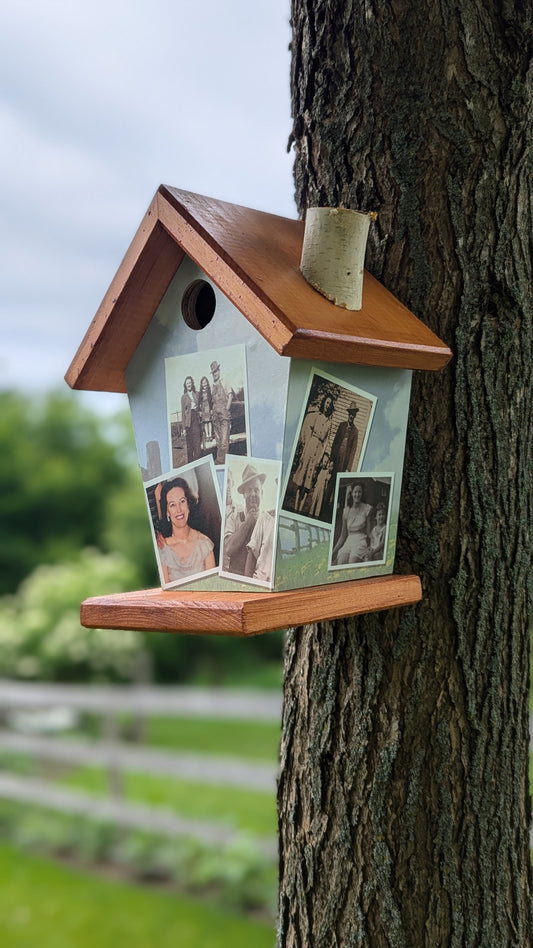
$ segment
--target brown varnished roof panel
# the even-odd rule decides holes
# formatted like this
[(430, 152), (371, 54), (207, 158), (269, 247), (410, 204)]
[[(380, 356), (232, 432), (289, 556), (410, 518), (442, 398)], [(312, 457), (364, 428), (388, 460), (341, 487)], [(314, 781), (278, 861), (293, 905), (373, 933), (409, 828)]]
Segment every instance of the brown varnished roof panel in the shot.
[(353, 313), (336, 306), (314, 290), (300, 274), (299, 265), (304, 226), (302, 222), (235, 205), (161, 185), (67, 373), (66, 380), (72, 387), (111, 391), (125, 391), (125, 369), (183, 257), (186, 252), (281, 355), (325, 361), (435, 370), (443, 368), (451, 357), (451, 350), (375, 279), (365, 271), (362, 310)]
[[(205, 198), (172, 188), (160, 189), (185, 225), (194, 230), (214, 255), (209, 273), (200, 259), (193, 258), (281, 354), (314, 359), (416, 368), (440, 369), (450, 360), (451, 352), (441, 340), (384, 287), (365, 270), (362, 310), (354, 312), (336, 306), (312, 288), (300, 273), (299, 266), (304, 228), (303, 222)], [(271, 337), (273, 332), (273, 316), (283, 341), (277, 344)], [(251, 292), (250, 308), (244, 312), (244, 286)], [(236, 277), (241, 284), (233, 297), (232, 284)], [(233, 280), (223, 273), (227, 267), (233, 275)]]

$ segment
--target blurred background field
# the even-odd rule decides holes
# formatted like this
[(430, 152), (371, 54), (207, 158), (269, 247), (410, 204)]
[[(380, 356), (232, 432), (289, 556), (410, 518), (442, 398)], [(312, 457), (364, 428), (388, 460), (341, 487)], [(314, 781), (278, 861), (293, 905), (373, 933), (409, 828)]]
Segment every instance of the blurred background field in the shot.
[(37, 944), (42, 948), (111, 948), (122, 944), (134, 948), (192, 946), (207, 948), (247, 948), (252, 944), (259, 948), (273, 945), (272, 928), (269, 924), (240, 917), (236, 912), (222, 911), (213, 906), (181, 897), (174, 892), (154, 891), (141, 886), (86, 874), (78, 870), (52, 863), (41, 856), (22, 854), (14, 848), (0, 844), (0, 873), (2, 880), (0, 891), (0, 930), (3, 945), (13, 948), (28, 948)]
[[(100, 948), (127, 937), (129, 945), (214, 946), (274, 943), (276, 887), (276, 833), (275, 788), (280, 727), (282, 632), (243, 640), (83, 629), (79, 623), (79, 603), (88, 596), (159, 585), (128, 411), (111, 416), (93, 414), (70, 394), (51, 393), (39, 400), (10, 391), (0, 393), (0, 860), (1, 864), (0, 940), (8, 948), (35, 944)], [(189, 704), (182, 712), (171, 704), (181, 694)], [(143, 711), (143, 697), (153, 695), (156, 704)]]

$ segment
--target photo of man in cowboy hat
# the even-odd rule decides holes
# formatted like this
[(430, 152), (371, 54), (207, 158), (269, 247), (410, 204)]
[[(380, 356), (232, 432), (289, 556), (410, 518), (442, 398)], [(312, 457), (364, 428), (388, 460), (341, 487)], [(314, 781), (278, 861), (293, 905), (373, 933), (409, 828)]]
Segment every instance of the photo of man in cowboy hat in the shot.
[[(274, 546), (276, 497), (279, 462), (245, 459), (230, 459), (228, 463), (226, 478), (227, 485), (231, 485), (231, 494), (236, 483), (236, 489), (244, 502), (244, 508), (236, 508), (232, 497), (227, 508), (224, 526), (223, 571), (230, 575), (249, 578), (266, 585), (271, 585)], [(265, 509), (265, 483), (268, 477), (268, 501), (271, 509)]]

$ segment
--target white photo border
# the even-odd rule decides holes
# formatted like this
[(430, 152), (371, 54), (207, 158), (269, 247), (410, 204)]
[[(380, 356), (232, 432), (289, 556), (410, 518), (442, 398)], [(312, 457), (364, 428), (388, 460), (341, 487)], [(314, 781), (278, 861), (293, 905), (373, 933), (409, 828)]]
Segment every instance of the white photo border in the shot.
[[(220, 572), (221, 577), (264, 588), (273, 589), (275, 580), (276, 554), (277, 548), (281, 470), (281, 462), (277, 460), (233, 455), (226, 458), (224, 482), (224, 494), (226, 501), (226, 507), (223, 514), (221, 535)], [(276, 484), (275, 488), (269, 484), (269, 497), (268, 512), (273, 513), (272, 538), (272, 549), (269, 580), (265, 580), (251, 576), (246, 576), (241, 573), (233, 572), (224, 567), (224, 563), (226, 540), (226, 527), (229, 514), (227, 507), (228, 491), (228, 486), (231, 486), (232, 500), (235, 501), (235, 495), (238, 491), (239, 482), (242, 483), (242, 476), (247, 466), (253, 467), (257, 472), (259, 476), (265, 475), (265, 479), (272, 478)], [(240, 479), (235, 476), (236, 472), (240, 475)], [(231, 485), (228, 483), (231, 476)]]
[[(148, 481), (143, 484), (156, 560), (162, 588), (171, 589), (208, 576), (219, 574), (220, 570), (222, 543), (223, 510), (221, 500), (218, 479), (212, 456), (209, 455), (182, 467), (178, 470), (174, 469)], [(211, 503), (216, 502), (220, 525), (218, 541), (210, 537), (219, 548), (219, 564), (212, 569), (202, 571), (165, 584), (152, 509), (150, 503), (149, 492), (159, 484), (163, 484), (181, 477), (186, 480), (193, 494), (198, 496), (198, 476), (200, 468), (205, 468), (206, 473), (201, 480), (209, 480), (212, 493)]]
[[(393, 494), (395, 477), (394, 472), (362, 472), (343, 472), (338, 474), (335, 488), (334, 517), (332, 524), (328, 562), (328, 571), (363, 568), (380, 565), (385, 565), (387, 561), (387, 551), (390, 532)], [(383, 483), (388, 483), (388, 493), (385, 530), (383, 544), (383, 556), (379, 559), (363, 559), (358, 561), (338, 564), (333, 562), (334, 549), (338, 540), (337, 528), (342, 521), (346, 504), (340, 509), (339, 500), (343, 490), (365, 481)], [(374, 515), (378, 504), (374, 506), (371, 505)], [(370, 532), (366, 536), (370, 538)]]
[(311, 366), (294, 439), (280, 496), (281, 510), (284, 515), (307, 523), (312, 522), (332, 528), (334, 522), (330, 519), (320, 519), (320, 517), (311, 517), (283, 505), (292, 477), (293, 466), (304, 422), (309, 410), (309, 398), (314, 381), (317, 376), (324, 379), (328, 382), (341, 388), (354, 395), (364, 399), (370, 403), (370, 411), (359, 454), (358, 465), (355, 471), (346, 472), (352, 474), (360, 470), (365, 454), (378, 399), (375, 395), (328, 373), (317, 366)]

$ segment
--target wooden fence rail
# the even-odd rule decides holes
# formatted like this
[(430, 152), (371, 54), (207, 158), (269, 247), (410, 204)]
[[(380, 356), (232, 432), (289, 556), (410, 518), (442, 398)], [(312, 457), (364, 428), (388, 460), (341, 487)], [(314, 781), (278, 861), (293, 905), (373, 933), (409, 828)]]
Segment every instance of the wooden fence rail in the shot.
[(117, 742), (61, 739), (39, 735), (22, 734), (0, 728), (0, 750), (29, 755), (34, 758), (82, 766), (114, 767), (121, 771), (152, 773), (200, 783), (240, 787), (257, 791), (274, 793), (276, 784), (276, 768), (267, 764), (226, 757), (217, 757), (187, 753), (167, 752), (145, 747)]
[(209, 717), (263, 721), (281, 721), (281, 691), (260, 691), (230, 690), (215, 688), (124, 686), (85, 686), (11, 681), (0, 678), (0, 709), (38, 709), (54, 707), (67, 707), (74, 710), (87, 711), (103, 714), (107, 712), (167, 716)]
[[(47, 780), (10, 773), (8, 767), (0, 771), (0, 797), (107, 822), (170, 836), (190, 836), (209, 843), (226, 844), (238, 834), (234, 829), (210, 821), (194, 820), (164, 809), (128, 803), (123, 797), (122, 774), (126, 771), (152, 773), (188, 781), (238, 787), (259, 792), (275, 793), (276, 769), (273, 765), (240, 759), (161, 750), (118, 741), (118, 717), (125, 714), (135, 718), (167, 715), (255, 721), (281, 721), (281, 696), (275, 692), (248, 692), (201, 688), (120, 687), (84, 686), (15, 682), (0, 679), (0, 715), (5, 723), (16, 723), (20, 729), (0, 728), (0, 754), (25, 754), (35, 760), (46, 760), (67, 765), (102, 766), (108, 773), (108, 797), (101, 798), (79, 791), (60, 787)], [(52, 736), (45, 731), (57, 725), (58, 717), (53, 714), (61, 709), (97, 713), (104, 720), (103, 737), (99, 740)], [(276, 850), (276, 840), (256, 838), (258, 849), (273, 858)]]
[[(186, 818), (164, 808), (130, 804), (110, 797), (100, 798), (81, 792), (72, 792), (42, 779), (24, 777), (0, 772), (0, 797), (20, 803), (31, 804), (68, 814), (82, 816), (95, 821), (108, 822), (114, 825), (171, 837), (190, 837), (207, 844), (228, 845), (238, 834), (231, 828), (215, 822)], [(273, 859), (277, 850), (276, 840), (255, 836), (256, 847), (266, 856)]]

